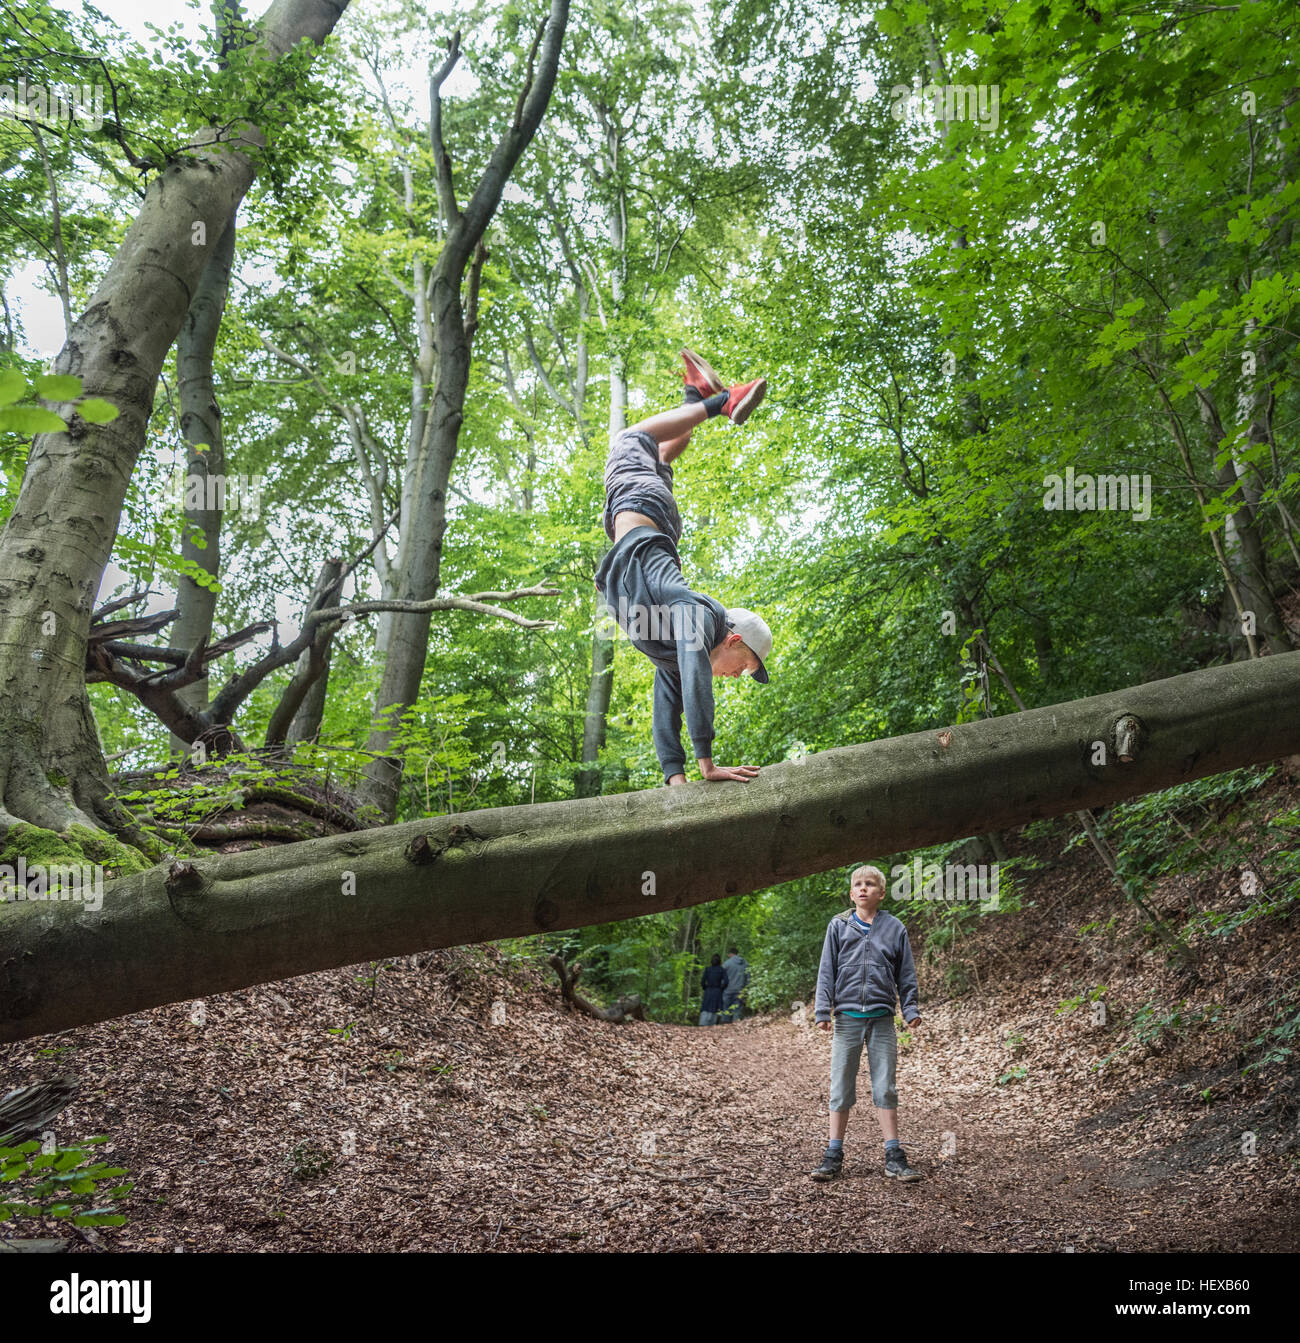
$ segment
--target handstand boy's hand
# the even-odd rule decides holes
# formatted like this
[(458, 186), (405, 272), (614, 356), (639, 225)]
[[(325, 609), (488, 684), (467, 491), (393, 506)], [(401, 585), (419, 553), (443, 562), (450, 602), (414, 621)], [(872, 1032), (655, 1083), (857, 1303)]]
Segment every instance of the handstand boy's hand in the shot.
[(721, 767), (714, 764), (710, 761), (700, 761), (701, 774), (704, 779), (710, 781), (737, 781), (746, 782), (758, 775), (759, 767), (747, 766), (729, 767)]
[(688, 781), (684, 773), (671, 776), (668, 781), (668, 786), (685, 785)]

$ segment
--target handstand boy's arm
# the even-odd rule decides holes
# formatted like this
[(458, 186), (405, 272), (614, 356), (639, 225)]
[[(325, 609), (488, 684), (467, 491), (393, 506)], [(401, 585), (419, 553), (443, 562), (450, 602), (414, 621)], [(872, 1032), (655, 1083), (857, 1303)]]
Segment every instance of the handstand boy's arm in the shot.
[[(678, 669), (682, 708), (702, 778), (709, 781), (748, 781), (759, 773), (758, 767), (747, 766), (727, 767), (716, 765), (710, 752), (715, 735), (714, 722), (713, 668), (710, 658), (710, 649), (719, 636), (712, 614), (704, 606), (681, 603), (674, 612)], [(677, 781), (686, 781), (683, 773)]]
[(680, 689), (675, 673), (661, 665), (656, 668), (653, 692), (653, 740), (666, 783), (687, 782), (684, 772), (685, 756), (681, 744), (682, 701)]

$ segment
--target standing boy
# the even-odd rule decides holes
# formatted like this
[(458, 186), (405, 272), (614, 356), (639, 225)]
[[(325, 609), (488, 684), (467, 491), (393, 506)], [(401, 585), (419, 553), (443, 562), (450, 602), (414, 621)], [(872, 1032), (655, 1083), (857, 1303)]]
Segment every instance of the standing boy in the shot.
[(703, 780), (747, 782), (759, 772), (755, 766), (722, 767), (713, 761), (714, 707), (711, 677), (749, 675), (762, 684), (770, 679), (763, 663), (772, 648), (772, 634), (762, 618), (745, 608), (726, 608), (712, 598), (695, 592), (685, 583), (676, 546), (683, 529), (672, 491), (672, 461), (687, 447), (693, 428), (712, 416), (723, 415), (741, 424), (766, 393), (766, 379), (727, 388), (700, 357), (685, 350), (685, 404), (646, 419), (612, 437), (605, 473), (605, 529), (614, 544), (596, 569), (595, 584), (607, 609), (613, 614), (635, 648), (654, 661), (653, 740), (667, 785), (687, 783), (681, 737), (683, 715)]
[(844, 1138), (851, 1108), (856, 1100), (856, 1081), (864, 1045), (867, 1052), (873, 1100), (885, 1145), (885, 1175), (911, 1182), (924, 1177), (910, 1168), (898, 1138), (896, 1075), (897, 1048), (894, 1022), (895, 1000), (901, 998), (902, 1015), (913, 1032), (921, 1025), (915, 969), (906, 927), (895, 917), (879, 908), (885, 894), (885, 877), (877, 867), (861, 866), (852, 873), (850, 890), (853, 908), (832, 918), (826, 932), (817, 981), (815, 1015), (819, 1029), (833, 1031), (830, 1090), (829, 1143), (819, 1167), (811, 1173), (813, 1179), (826, 1182), (842, 1172)]

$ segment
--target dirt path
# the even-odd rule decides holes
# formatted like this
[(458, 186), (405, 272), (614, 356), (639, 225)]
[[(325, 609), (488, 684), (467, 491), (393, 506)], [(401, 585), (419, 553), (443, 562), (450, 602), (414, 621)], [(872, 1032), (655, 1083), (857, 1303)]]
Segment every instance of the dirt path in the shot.
[(83, 1095), (59, 1122), (59, 1139), (108, 1132), (108, 1153), (138, 1181), (125, 1228), (103, 1232), (104, 1246), (136, 1249), (669, 1250), (970, 1250), (1296, 1249), (1296, 1163), (1283, 1154), (1241, 1158), (1234, 1145), (1241, 1118), (1225, 1113), (1198, 1144), (1171, 1142), (1168, 1124), (1157, 1133), (1149, 1113), (1169, 1100), (1170, 1085), (1124, 1088), (1137, 1099), (1117, 1105), (1100, 1093), (1088, 1061), (1097, 1051), (1076, 1024), (1038, 1007), (1023, 1082), (997, 1085), (1007, 1066), (1000, 1004), (974, 996), (927, 1013), (925, 1034), (899, 1057), (902, 1140), (925, 1181), (905, 1186), (884, 1178), (882, 1145), (869, 1107), (855, 1112), (842, 1179), (822, 1186), (807, 1178), (824, 1145), (829, 1037), (780, 1018), (706, 1030), (636, 1023), (618, 1028), (561, 1011), (553, 986), (457, 953), (443, 953), (384, 972), (372, 998), (361, 967), (208, 1000), (199, 1026), (189, 1004), (0, 1049), (0, 1084), (72, 1073)]

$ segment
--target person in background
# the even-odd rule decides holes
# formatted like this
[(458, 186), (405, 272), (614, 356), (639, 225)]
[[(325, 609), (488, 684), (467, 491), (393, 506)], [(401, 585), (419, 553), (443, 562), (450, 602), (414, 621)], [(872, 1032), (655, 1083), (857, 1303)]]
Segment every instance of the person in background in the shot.
[(734, 946), (728, 949), (728, 959), (723, 963), (722, 968), (726, 976), (723, 998), (723, 1008), (721, 1020), (725, 1022), (736, 1022), (744, 1016), (744, 1005), (742, 999), (743, 990), (749, 983), (749, 968), (747, 963)]
[(715, 953), (712, 957), (711, 963), (703, 972), (701, 983), (703, 992), (699, 1022), (699, 1026), (712, 1026), (717, 1024), (723, 1007), (723, 994), (726, 981), (726, 972), (722, 967), (721, 956)]

